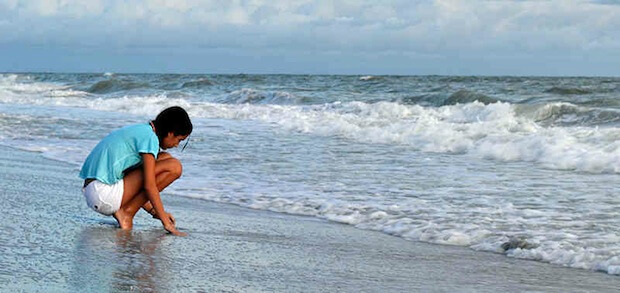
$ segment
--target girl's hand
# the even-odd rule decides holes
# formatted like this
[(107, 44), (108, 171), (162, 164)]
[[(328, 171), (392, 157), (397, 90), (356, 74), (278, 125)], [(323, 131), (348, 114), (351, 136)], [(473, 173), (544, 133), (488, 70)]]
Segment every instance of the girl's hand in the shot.
[(169, 219), (172, 217), (169, 213), (170, 217), (166, 217), (166, 220), (162, 220), (162, 221), (164, 225), (164, 229), (170, 233), (176, 236), (180, 236), (184, 237), (188, 235), (187, 233), (178, 231), (175, 226), (174, 222)]
[(166, 231), (167, 231), (172, 234), (176, 236), (179, 236), (184, 237), (188, 235), (186, 232), (182, 232), (177, 230), (177, 229), (173, 227), (171, 228), (166, 228), (165, 226)]
[(168, 215), (166, 215), (169, 219), (172, 224), (175, 225), (176, 225), (176, 223), (174, 218), (171, 213), (165, 213)]
[[(173, 214), (165, 212), (166, 216), (166, 218), (170, 220), (172, 224), (176, 225), (175, 218), (171, 215)], [(155, 213), (151, 216), (156, 219), (160, 219), (160, 217)]]

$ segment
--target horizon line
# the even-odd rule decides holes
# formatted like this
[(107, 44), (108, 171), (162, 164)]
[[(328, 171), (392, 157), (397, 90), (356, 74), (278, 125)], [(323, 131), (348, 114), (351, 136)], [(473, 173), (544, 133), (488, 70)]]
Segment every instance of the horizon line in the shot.
[(467, 74), (463, 75), (459, 74), (388, 74), (357, 73), (355, 74), (349, 73), (264, 73), (247, 73), (241, 72), (237, 73), (223, 72), (206, 72), (202, 73), (190, 72), (141, 72), (121, 71), (117, 72), (111, 71), (47, 71), (0, 71), (0, 74), (90, 74), (133, 75), (247, 75), (251, 76), (256, 75), (270, 75), (274, 76), (278, 75), (297, 76), (352, 76), (397, 77), (457, 77), (509, 77), (520, 78), (524, 77), (537, 78), (620, 78), (620, 76), (600, 75), (522, 75), (500, 74), (496, 75), (484, 74)]

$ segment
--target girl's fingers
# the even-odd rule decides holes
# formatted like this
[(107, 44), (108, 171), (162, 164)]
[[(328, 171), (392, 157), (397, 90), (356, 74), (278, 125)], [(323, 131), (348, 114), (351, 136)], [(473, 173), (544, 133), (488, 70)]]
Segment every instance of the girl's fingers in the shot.
[(175, 218), (171, 215), (173, 214), (169, 214), (169, 217), (172, 223), (175, 224)]

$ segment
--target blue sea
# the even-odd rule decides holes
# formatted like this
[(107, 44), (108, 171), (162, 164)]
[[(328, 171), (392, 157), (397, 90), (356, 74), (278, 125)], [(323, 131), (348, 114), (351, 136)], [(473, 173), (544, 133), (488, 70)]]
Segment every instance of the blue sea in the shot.
[(172, 151), (184, 164), (184, 176), (164, 192), (169, 195), (233, 204), (256, 209), (311, 216), (390, 234), (407, 240), (458, 246), (575, 268), (620, 275), (620, 78), (548, 77), (405, 76), (259, 75), (112, 74), (0, 73), (0, 144), (73, 164), (76, 174), (67, 174), (67, 180), (77, 180), (79, 167), (94, 145), (110, 131), (132, 123), (146, 123), (166, 107), (178, 105), (189, 111), (195, 127), (185, 151)]

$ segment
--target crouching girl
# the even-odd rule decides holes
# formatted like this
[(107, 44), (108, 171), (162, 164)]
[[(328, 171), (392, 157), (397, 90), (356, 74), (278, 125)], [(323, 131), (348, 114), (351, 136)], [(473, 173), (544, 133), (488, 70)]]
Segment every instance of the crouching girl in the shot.
[(142, 208), (160, 221), (165, 230), (177, 236), (184, 236), (188, 234), (176, 230), (174, 217), (164, 209), (160, 196), (161, 191), (182, 175), (182, 166), (179, 160), (164, 152), (158, 151), (176, 147), (192, 133), (193, 126), (186, 111), (180, 107), (171, 107), (164, 110), (153, 120), (148, 123), (132, 125), (121, 128), (110, 133), (97, 144), (86, 159), (80, 172), (80, 178), (84, 179), (83, 193), (88, 206), (101, 214), (113, 216), (118, 222), (121, 229), (128, 230), (132, 229), (134, 215)]

